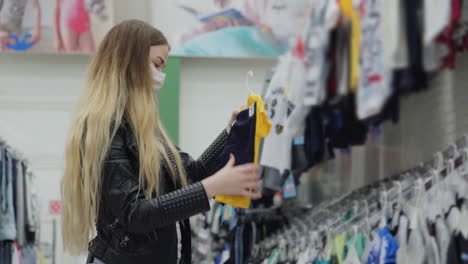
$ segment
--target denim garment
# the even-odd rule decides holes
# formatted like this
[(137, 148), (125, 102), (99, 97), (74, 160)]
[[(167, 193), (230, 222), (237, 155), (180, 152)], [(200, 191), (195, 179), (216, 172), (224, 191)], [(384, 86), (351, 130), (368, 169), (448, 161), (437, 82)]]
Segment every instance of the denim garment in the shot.
[(2, 147), (1, 150), (1, 164), (0, 162), (1, 170), (0, 193), (2, 193), (0, 204), (0, 240), (15, 240), (17, 235), (13, 199), (13, 159), (10, 153), (6, 151), (6, 149)]

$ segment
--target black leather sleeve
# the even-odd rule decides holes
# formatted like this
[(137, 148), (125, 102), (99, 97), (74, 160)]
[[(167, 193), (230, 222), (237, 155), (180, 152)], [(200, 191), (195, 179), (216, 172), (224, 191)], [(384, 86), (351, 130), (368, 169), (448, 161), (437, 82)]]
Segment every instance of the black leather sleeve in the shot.
[(134, 175), (127, 175), (130, 171), (125, 168), (125, 165), (119, 164), (115, 169), (111, 170), (113, 174), (106, 174), (108, 181), (107, 188), (108, 192), (104, 193), (106, 204), (111, 210), (113, 215), (120, 219), (123, 225), (127, 227), (128, 232), (138, 234), (142, 234), (150, 232), (157, 228), (163, 227), (169, 224), (186, 219), (197, 214), (208, 211), (210, 207), (207, 195), (203, 186), (200, 182), (192, 184), (184, 188), (164, 194), (152, 199), (146, 200), (142, 190), (139, 190), (138, 182)]
[(130, 233), (143, 234), (150, 232), (157, 228), (186, 219), (194, 215), (208, 211), (210, 208), (208, 198), (203, 185), (200, 183), (195, 183), (181, 189), (163, 194), (156, 198), (147, 200), (144, 196), (144, 192), (139, 187), (139, 183), (138, 176), (129, 159), (124, 158), (123, 154), (126, 150), (120, 151), (127, 148), (117, 134), (112, 143), (111, 150), (104, 164), (103, 171), (103, 177), (102, 194), (104, 206), (110, 209), (111, 213), (118, 218)]
[(200, 181), (209, 176), (213, 175), (216, 171), (216, 165), (217, 159), (222, 152), (227, 141), (228, 135), (225, 129), (213, 142), (202, 154), (198, 160), (194, 160), (191, 156), (184, 152), (180, 152), (181, 157), (188, 177), (191, 182), (196, 182)]

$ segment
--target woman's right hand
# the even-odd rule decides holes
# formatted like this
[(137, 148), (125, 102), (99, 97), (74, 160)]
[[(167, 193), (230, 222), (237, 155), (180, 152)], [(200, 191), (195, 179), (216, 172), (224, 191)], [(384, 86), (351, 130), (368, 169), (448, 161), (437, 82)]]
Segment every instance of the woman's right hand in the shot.
[(260, 178), (259, 171), (261, 167), (252, 163), (236, 166), (234, 166), (235, 162), (234, 156), (231, 154), (228, 162), (225, 167), (213, 175), (203, 180), (202, 183), (209, 198), (212, 198), (217, 195), (225, 195), (244, 196), (253, 199), (257, 199), (261, 198), (261, 193), (253, 192), (249, 190), (260, 189), (262, 184)]

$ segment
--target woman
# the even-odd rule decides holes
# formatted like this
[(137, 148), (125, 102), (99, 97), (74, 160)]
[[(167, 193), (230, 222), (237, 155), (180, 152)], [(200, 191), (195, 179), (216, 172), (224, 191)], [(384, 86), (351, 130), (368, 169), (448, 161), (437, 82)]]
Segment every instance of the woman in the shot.
[[(65, 249), (75, 254), (89, 249), (89, 262), (113, 264), (126, 263), (170, 263), (191, 263), (190, 227), (187, 218), (209, 210), (209, 199), (217, 195), (243, 195), (257, 200), (261, 194), (246, 191), (260, 187), (260, 181), (257, 166), (250, 164), (234, 167), (233, 156), (223, 169), (214, 173), (215, 160), (222, 150), (230, 125), (197, 161), (179, 150), (172, 144), (160, 122), (155, 92), (161, 88), (165, 77), (162, 71), (167, 62), (169, 47), (167, 40), (160, 31), (141, 21), (131, 20), (117, 25), (107, 34), (91, 64), (87, 85), (72, 126), (66, 152), (66, 168), (62, 185), (63, 207), (63, 236)], [(88, 245), (94, 224), (98, 234)]]

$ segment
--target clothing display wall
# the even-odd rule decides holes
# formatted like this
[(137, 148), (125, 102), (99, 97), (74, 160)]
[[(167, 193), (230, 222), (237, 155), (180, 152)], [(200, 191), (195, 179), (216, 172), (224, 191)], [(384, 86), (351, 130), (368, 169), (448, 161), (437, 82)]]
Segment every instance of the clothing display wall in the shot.
[[(422, 38), (427, 29), (432, 29), (432, 24), (416, 19), (419, 24), (406, 23), (408, 15), (412, 19), (418, 17), (408, 13), (408, 1), (374, 2), (374, 6), (366, 7), (367, 1), (361, 1), (362, 6), (352, 11), (358, 14), (368, 9), (381, 18), (386, 32), (381, 50), (385, 56), (386, 65), (385, 78), (391, 80), (387, 87), (392, 89), (391, 97), (387, 97), (386, 93), (371, 89), (367, 100), (360, 100), (359, 89), (355, 89), (350, 78), (353, 71), (346, 59), (352, 60), (349, 50), (355, 40), (350, 28), (356, 19), (349, 14), (348, 1), (339, 1), (341, 14), (337, 24), (335, 16), (330, 16), (329, 21), (333, 26), (325, 43), (326, 49), (319, 52), (328, 56), (320, 76), (328, 81), (317, 90), (325, 99), (321, 104), (314, 106), (315, 116), (309, 115), (307, 121), (302, 123), (296, 121), (308, 114), (310, 107), (302, 98), (307, 90), (297, 84), (304, 83), (303, 71), (323, 68), (320, 64), (304, 62), (308, 54), (317, 55), (318, 49), (307, 50), (307, 32), (297, 39), (297, 44), (276, 68), (280, 73), (270, 80), (278, 82), (277, 89), (288, 91), (290, 96), (279, 93), (270, 97), (272, 102), (283, 100), (291, 110), (282, 120), (272, 120), (279, 127), (285, 127), (291, 134), (309, 123), (309, 128), (320, 127), (306, 133), (313, 133), (316, 141), (304, 140), (315, 146), (313, 168), (306, 172), (312, 176), (303, 179), (306, 183), (300, 186), (300, 199), (315, 203), (337, 193), (343, 193), (402, 170), (429, 155), (468, 131), (465, 102), (468, 98), (463, 80), (467, 57), (458, 53), (465, 50), (463, 42), (466, 36), (467, 1), (443, 2), (444, 10), (452, 14), (451, 23), (447, 18), (445, 26), (432, 41), (410, 41), (410, 34)], [(283, 167), (295, 161), (294, 154), (291, 162), (289, 153), (290, 144), (283, 144), (282, 148), (276, 143), (266, 155), (263, 164)], [(417, 53), (426, 49), (439, 51), (440, 60), (435, 68), (416, 67), (412, 65), (423, 65), (430, 56), (422, 56)], [(379, 101), (385, 103), (381, 111), (369, 118), (360, 118), (359, 109)], [(412, 12), (419, 10), (420, 18), (424, 18), (429, 8), (421, 1), (417, 1)], [(337, 13), (333, 3), (316, 7), (325, 14)], [(435, 39), (449, 38), (452, 45), (446, 46)], [(280, 108), (279, 104), (274, 108), (277, 119)], [(362, 72), (365, 66), (358, 63), (356, 68)], [(268, 106), (268, 89), (265, 89), (266, 101)], [(291, 164), (293, 171), (298, 168), (296, 164)], [(366, 30), (362, 22), (360, 30)], [(443, 62), (450, 59), (449, 66)], [(293, 149), (302, 147), (293, 144)], [(287, 137), (287, 132), (279, 137)], [(393, 39), (392, 34), (398, 35)], [(355, 146), (350, 148), (345, 145)]]
[[(204, 256), (212, 256), (215, 263), (430, 263), (457, 263), (464, 260), (465, 252), (462, 248), (467, 237), (458, 235), (465, 227), (462, 220), (451, 231), (456, 249), (449, 262), (445, 247), (438, 248), (437, 239), (446, 240), (444, 225), (453, 225), (447, 211), (456, 207), (460, 212), (466, 210), (464, 199), (467, 179), (464, 174), (464, 145), (453, 148), (449, 159), (437, 158), (441, 165), (420, 168), (392, 179), (397, 182), (389, 187), (387, 182), (352, 192), (352, 203), (341, 197), (340, 203), (345, 209), (331, 206), (329, 197), (340, 196), (350, 198), (347, 192), (414, 166), (445, 144), (451, 143), (462, 130), (457, 130), (457, 121), (450, 119), (444, 122), (444, 117), (458, 114), (452, 81), (453, 73), (447, 73), (446, 69), (455, 70), (458, 53), (466, 50), (465, 40), (467, 35), (464, 25), (468, 14), (467, 1), (453, 0), (432, 7), (427, 1), (377, 1), (371, 0), (353, 1), (342, 0), (338, 1), (315, 1), (309, 19), (309, 23), (288, 53), (280, 59), (264, 93), (265, 111), (272, 124), (272, 131), (263, 141), (259, 162), (263, 167), (263, 194), (274, 200), (271, 195), (278, 191), (285, 201), (283, 209), (259, 209), (255, 207), (271, 207), (271, 201), (263, 201), (246, 210), (216, 205), (195, 234), (206, 234), (196, 240), (196, 248), (213, 248), (214, 252), (208, 250)], [(403, 161), (397, 152), (398, 163), (387, 165), (387, 171), (380, 162), (385, 150), (379, 144), (383, 134), (388, 133), (384, 140), (391, 140), (390, 134), (397, 129), (413, 133), (424, 146), (409, 143), (408, 150), (417, 149), (420, 154)], [(295, 185), (307, 180), (303, 195), (313, 197), (310, 206), (325, 200), (327, 215), (320, 215), (321, 211), (306, 209), (289, 204), (288, 198), (296, 196)], [(330, 168), (326, 175), (335, 174), (335, 178), (324, 179), (339, 190), (323, 194), (320, 188), (312, 189), (311, 176), (304, 180), (303, 173), (312, 174), (324, 166)], [(365, 150), (368, 161), (380, 159), (377, 163), (368, 163), (379, 171), (369, 173), (350, 170), (350, 165), (355, 164), (354, 154), (357, 147)], [(420, 260), (396, 260), (399, 245), (410, 245), (413, 250), (415, 243), (427, 250)], [(419, 97), (426, 98), (422, 105), (432, 106), (432, 112), (421, 113), (422, 107), (407, 104)], [(405, 183), (416, 189), (398, 191), (399, 197), (389, 198), (405, 178)], [(448, 197), (436, 211), (425, 206), (438, 200), (439, 194)], [(347, 171), (334, 167), (336, 159), (345, 160)], [(431, 238), (427, 236), (428, 232), (415, 229), (432, 223)], [(403, 233), (397, 242), (397, 231), (407, 229), (408, 224), (412, 237)], [(436, 21), (429, 19), (434, 12), (444, 17)], [(366, 178), (364, 182), (352, 183), (354, 176)], [(359, 215), (367, 211), (364, 228)], [(405, 214), (402, 227), (398, 229), (402, 210)], [(396, 129), (385, 131), (388, 125), (390, 120)], [(455, 182), (459, 187), (445, 188), (450, 184), (445, 182)], [(410, 119), (400, 114), (413, 112)], [(405, 208), (396, 213), (392, 206)], [(344, 181), (339, 181), (343, 174), (350, 176)], [(433, 229), (437, 221), (441, 222), (438, 229)], [(441, 182), (445, 189), (439, 192)], [(399, 253), (406, 257), (405, 249)], [(422, 127), (435, 131), (423, 131)], [(381, 202), (370, 205), (376, 199)], [(385, 193), (383, 198), (376, 193)], [(326, 227), (317, 229), (315, 225)]]
[(195, 239), (197, 263), (343, 263), (422, 263), (467, 263), (468, 241), (468, 136), (465, 136), (443, 151), (434, 154), (434, 158), (418, 166), (382, 180), (310, 207), (292, 200), (280, 207), (261, 209), (234, 209), (214, 203), (211, 213), (196, 220)]
[(0, 263), (5, 264), (21, 263), (24, 264), (34, 264), (37, 262), (36, 249), (36, 238), (39, 226), (37, 197), (35, 191), (33, 174), (26, 161), (0, 138), (0, 224)]

